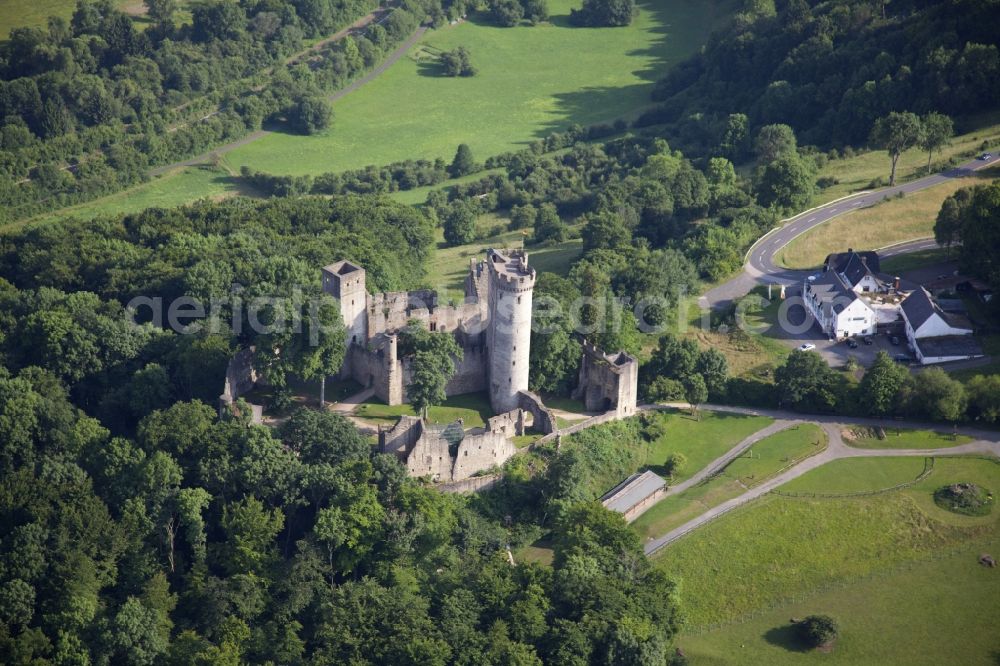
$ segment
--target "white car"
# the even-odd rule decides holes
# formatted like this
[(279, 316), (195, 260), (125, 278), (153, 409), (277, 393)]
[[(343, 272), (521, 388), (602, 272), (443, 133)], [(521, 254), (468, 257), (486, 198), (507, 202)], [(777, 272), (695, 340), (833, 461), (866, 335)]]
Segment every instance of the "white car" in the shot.
[(804, 352), (814, 350), (816, 347), (816, 345), (811, 343), (804, 343), (797, 348), (797, 351)]

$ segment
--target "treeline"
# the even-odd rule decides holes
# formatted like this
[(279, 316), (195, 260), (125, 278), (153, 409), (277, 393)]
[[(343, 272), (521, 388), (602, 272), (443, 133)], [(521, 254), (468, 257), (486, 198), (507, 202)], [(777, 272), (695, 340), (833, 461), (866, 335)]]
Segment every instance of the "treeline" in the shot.
[[(750, 0), (731, 24), (713, 36), (704, 50), (672, 68), (658, 84), (654, 96), (661, 106), (645, 115), (639, 124), (667, 123), (671, 138), (690, 152), (709, 153), (724, 145), (729, 113), (742, 112), (749, 118), (750, 134), (765, 124), (789, 124), (806, 144), (828, 147), (864, 145), (874, 121), (892, 111), (939, 112), (956, 117), (992, 109), (1000, 103), (1000, 90), (994, 83), (1000, 76), (996, 5), (990, 1), (966, 0), (942, 3), (929, 0), (898, 0), (882, 3), (859, 0), (816, 1), (794, 0)], [(731, 145), (717, 153), (739, 162), (747, 146)]]
[(263, 123), (282, 123), (294, 132), (311, 132), (325, 129), (331, 114), (322, 94), (339, 88), (375, 64), (426, 19), (444, 22), (448, 13), (463, 9), (437, 0), (409, 0), (390, 10), (380, 21), (299, 59), (285, 60), (302, 47), (303, 38), (322, 35), (353, 22), (376, 7), (374, 0), (334, 3), (329, 0), (280, 0), (274, 3), (240, 3), (230, 0), (195, 8), (192, 23), (176, 26), (171, 11), (152, 28), (142, 32), (108, 1), (81, 0), (70, 24), (54, 18), (46, 30), (27, 28), (15, 30), (0, 52), (0, 204), (10, 220), (97, 197), (143, 179), (149, 167), (196, 154), (260, 128)]

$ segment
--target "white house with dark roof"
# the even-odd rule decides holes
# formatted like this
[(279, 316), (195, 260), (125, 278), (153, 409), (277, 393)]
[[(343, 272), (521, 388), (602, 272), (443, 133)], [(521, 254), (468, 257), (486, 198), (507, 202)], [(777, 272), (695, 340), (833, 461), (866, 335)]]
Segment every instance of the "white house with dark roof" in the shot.
[(844, 285), (856, 293), (883, 293), (890, 291), (890, 282), (879, 276), (880, 272), (880, 261), (877, 253), (873, 251), (866, 251), (858, 252), (850, 248), (847, 252), (828, 255), (824, 263), (825, 272), (834, 272), (840, 278)]
[(829, 270), (813, 280), (804, 282), (803, 298), (807, 308), (826, 335), (835, 338), (844, 338), (861, 335), (870, 335), (875, 333), (878, 319), (876, 313), (835, 270)]
[(925, 288), (921, 287), (912, 292), (902, 303), (900, 310), (904, 321), (906, 337), (918, 360), (923, 364), (939, 363), (974, 358), (983, 355), (981, 348), (972, 336), (973, 331), (968, 321), (959, 315), (944, 311)]

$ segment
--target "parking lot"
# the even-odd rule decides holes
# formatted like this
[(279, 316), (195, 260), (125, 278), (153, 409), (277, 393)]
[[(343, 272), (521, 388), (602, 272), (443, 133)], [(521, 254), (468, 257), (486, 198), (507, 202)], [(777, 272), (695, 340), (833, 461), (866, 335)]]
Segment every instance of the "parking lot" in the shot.
[[(789, 331), (776, 324), (765, 335), (779, 339), (790, 348), (794, 349), (806, 343), (815, 345), (815, 350), (833, 367), (843, 366), (853, 357), (859, 364), (866, 367), (871, 366), (878, 351), (885, 351), (891, 356), (902, 354), (913, 355), (908, 348), (904, 337), (900, 334), (901, 342), (898, 346), (890, 344), (890, 335), (872, 335), (872, 345), (865, 345), (861, 339), (857, 339), (858, 347), (854, 349), (850, 348), (846, 341), (829, 341), (815, 323), (803, 332), (795, 332), (804, 327), (806, 320), (811, 317), (803, 305), (793, 304), (787, 308), (787, 320), (793, 330)], [(797, 296), (799, 292), (788, 289), (788, 297)]]

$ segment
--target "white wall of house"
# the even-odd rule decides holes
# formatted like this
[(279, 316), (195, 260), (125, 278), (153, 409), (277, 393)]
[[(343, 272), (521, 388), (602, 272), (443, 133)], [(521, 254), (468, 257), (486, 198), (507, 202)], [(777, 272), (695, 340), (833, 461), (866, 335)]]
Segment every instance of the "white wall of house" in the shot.
[(859, 294), (864, 293), (875, 293), (879, 291), (879, 284), (873, 276), (869, 275), (865, 275), (859, 283), (853, 287), (853, 291)]
[(834, 336), (840, 338), (862, 335), (870, 335), (875, 333), (877, 317), (872, 309), (859, 299), (854, 301), (836, 315)]
[(962, 328), (957, 328), (950, 325), (939, 315), (935, 314), (929, 318), (917, 329), (912, 334), (917, 338), (946, 336), (949, 335), (971, 335), (973, 330)]

